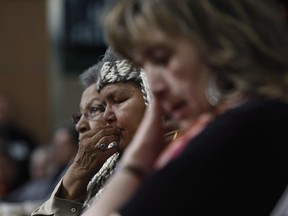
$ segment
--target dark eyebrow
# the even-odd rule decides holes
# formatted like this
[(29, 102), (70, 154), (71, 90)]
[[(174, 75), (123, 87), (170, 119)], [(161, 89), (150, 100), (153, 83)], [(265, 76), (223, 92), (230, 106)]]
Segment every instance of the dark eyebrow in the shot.
[(113, 100), (113, 99), (115, 96), (119, 91), (118, 89), (114, 89), (111, 91), (109, 91), (105, 98), (108, 100)]

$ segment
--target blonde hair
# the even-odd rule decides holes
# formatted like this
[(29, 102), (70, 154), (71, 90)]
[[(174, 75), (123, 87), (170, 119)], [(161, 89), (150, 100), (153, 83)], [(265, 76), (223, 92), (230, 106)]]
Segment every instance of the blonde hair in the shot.
[(280, 15), (280, 8), (274, 1), (247, 0), (144, 0), (118, 0), (113, 7), (108, 9), (103, 21), (105, 36), (108, 44), (116, 51), (125, 57), (133, 60), (133, 51), (137, 48), (148, 45), (151, 39), (150, 30), (157, 30), (171, 37), (187, 38), (197, 46), (201, 54), (203, 59), (217, 76), (220, 79), (233, 83), (235, 89), (254, 95), (260, 95), (272, 97), (287, 97), (288, 71), (288, 52), (287, 25), (283, 16)]

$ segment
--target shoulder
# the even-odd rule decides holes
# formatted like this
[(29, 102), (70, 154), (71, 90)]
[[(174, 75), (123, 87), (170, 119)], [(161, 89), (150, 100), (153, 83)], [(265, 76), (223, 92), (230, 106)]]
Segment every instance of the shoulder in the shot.
[(288, 126), (288, 104), (277, 100), (255, 100), (246, 103), (236, 108), (232, 109), (217, 117), (196, 137), (190, 140), (185, 153), (191, 154), (191, 152), (198, 154), (201, 152), (209, 152), (212, 154), (216, 153), (220, 151), (227, 152), (231, 151), (237, 154), (242, 151), (247, 152), (247, 148), (251, 154), (256, 153), (260, 148), (264, 151), (271, 152), (277, 149), (277, 147), (283, 149), (283, 151), (288, 151), (288, 146), (282, 144), (288, 142), (287, 130)]
[(264, 99), (259, 99), (255, 100), (249, 101), (238, 107), (234, 109), (228, 111), (223, 115), (229, 117), (229, 116), (242, 115), (256, 116), (255, 117), (265, 114), (267, 117), (280, 115), (288, 116), (287, 109), (288, 111), (288, 103), (280, 100)]
[(214, 129), (218, 128), (217, 131), (223, 127), (227, 129), (232, 129), (230, 130), (237, 129), (254, 130), (256, 133), (257, 129), (266, 130), (274, 130), (277, 128), (282, 128), (283, 126), (288, 124), (288, 103), (278, 100), (274, 100), (256, 99), (258, 100), (249, 101), (238, 107), (230, 110), (216, 118), (211, 125)]

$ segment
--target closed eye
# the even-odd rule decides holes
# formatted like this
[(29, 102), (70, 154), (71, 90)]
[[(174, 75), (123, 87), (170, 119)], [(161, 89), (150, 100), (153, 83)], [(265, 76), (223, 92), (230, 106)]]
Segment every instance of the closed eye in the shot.
[(166, 66), (169, 62), (171, 57), (172, 51), (172, 50), (167, 47), (162, 46), (158, 46), (153, 48), (148, 51), (146, 56), (147, 58), (152, 64), (160, 66)]
[(163, 66), (165, 66), (169, 63), (170, 57), (169, 55), (162, 55), (158, 56), (154, 56), (154, 58), (152, 55), (151, 60), (151, 62), (156, 65)]

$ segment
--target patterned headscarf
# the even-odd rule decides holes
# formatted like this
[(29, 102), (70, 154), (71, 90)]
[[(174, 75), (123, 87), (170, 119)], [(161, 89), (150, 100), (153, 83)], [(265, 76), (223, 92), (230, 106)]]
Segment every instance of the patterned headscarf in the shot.
[(102, 89), (102, 88), (109, 84), (115, 84), (113, 83), (132, 81), (138, 84), (141, 88), (146, 106), (149, 106), (151, 99), (151, 93), (148, 87), (147, 80), (146, 76), (144, 72), (141, 68), (136, 66), (131, 62), (129, 60), (123, 59), (115, 54), (111, 49), (108, 49), (103, 59), (104, 63), (101, 70), (97, 81), (96, 88), (99, 93)]

